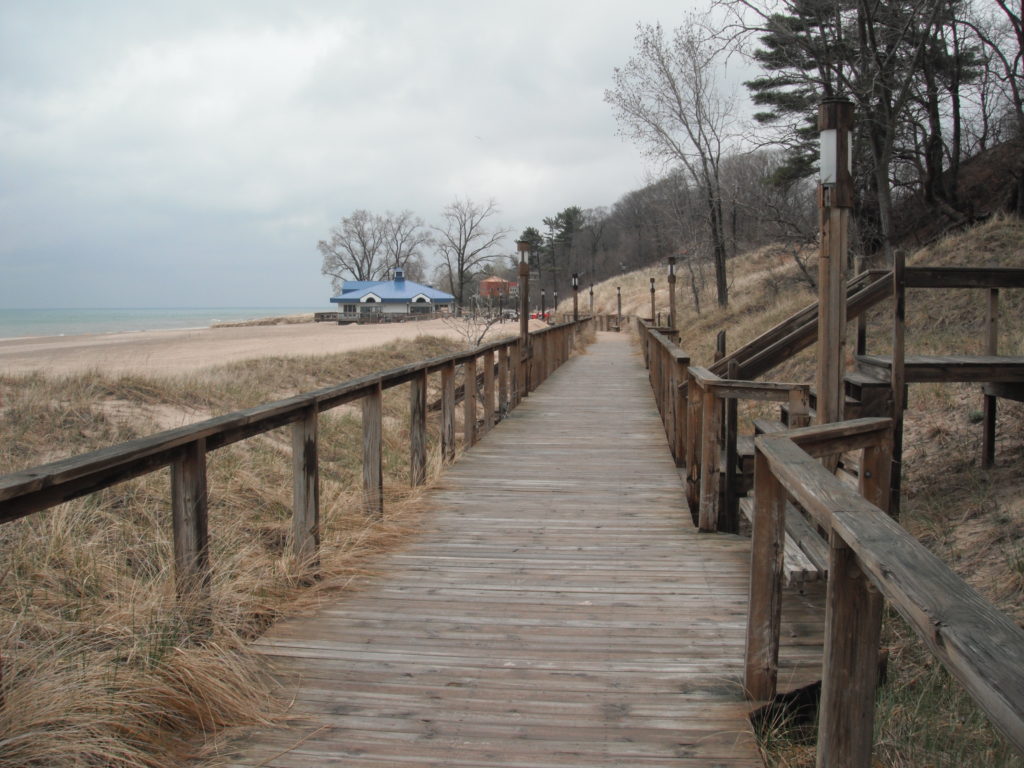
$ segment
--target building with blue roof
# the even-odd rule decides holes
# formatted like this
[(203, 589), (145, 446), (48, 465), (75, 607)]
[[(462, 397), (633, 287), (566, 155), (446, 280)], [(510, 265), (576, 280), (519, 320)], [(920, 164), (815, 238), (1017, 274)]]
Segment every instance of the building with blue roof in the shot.
[(405, 279), (403, 269), (395, 269), (394, 280), (382, 281), (343, 281), (339, 295), (330, 298), (331, 302), (339, 305), (339, 319), (355, 321), (362, 319), (369, 319), (368, 315), (389, 314), (431, 314), (451, 311), (455, 300), (453, 295)]

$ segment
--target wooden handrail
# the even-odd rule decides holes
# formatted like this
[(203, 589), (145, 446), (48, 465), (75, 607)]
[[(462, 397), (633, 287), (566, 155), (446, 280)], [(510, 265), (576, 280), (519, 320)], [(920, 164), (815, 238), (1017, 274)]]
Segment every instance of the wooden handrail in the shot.
[(680, 385), (688, 404), (687, 442), (687, 499), (696, 525), (704, 532), (720, 531), (735, 532), (738, 528), (738, 500), (730, 484), (725, 487), (725, 505), (721, 501), (720, 472), (723, 445), (725, 449), (727, 483), (734, 482), (737, 437), (735, 429), (722, 430), (725, 401), (741, 399), (789, 402), (792, 425), (801, 425), (807, 422), (810, 385), (793, 383), (759, 382), (722, 378), (702, 366), (689, 366), (687, 381)]
[[(762, 375), (814, 343), (817, 332), (817, 302), (808, 305), (776, 326), (709, 366), (711, 371), (719, 375), (726, 375), (730, 361), (735, 360), (739, 363), (738, 375), (743, 378), (752, 378)], [(892, 294), (891, 272), (883, 270), (869, 270), (851, 279), (848, 289), (847, 320), (851, 320), (860, 316), (868, 309)]]
[[(410, 382), (410, 477), (413, 484), (425, 482), (426, 384), (428, 374), (442, 372), (441, 444), (444, 461), (454, 459), (454, 374), (458, 364), (472, 372), (479, 357), (484, 358), (484, 387), (480, 396), (475, 392), (475, 374), (466, 379), (474, 383), (465, 400), (467, 427), (466, 448), (478, 439), (476, 411), (478, 398), (483, 400), (483, 430), (487, 430), (525, 395), (513, 361), (523, 356), (518, 337), (493, 341), (468, 351), (428, 359), (130, 441), (0, 476), (0, 523), (5, 523), (168, 466), (172, 468), (172, 504), (175, 522), (175, 547), (179, 586), (206, 581), (206, 501), (205, 455), (211, 451), (282, 426), (293, 424), (294, 510), (294, 547), (300, 561), (311, 562), (319, 542), (318, 517), (317, 417), (320, 413), (357, 400), (363, 400), (364, 498), (367, 512), (382, 515), (381, 438), (381, 397), (383, 390)], [(579, 324), (568, 322), (531, 333), (530, 340), (543, 353), (530, 361), (540, 366), (530, 381), (531, 389), (540, 384), (549, 372), (569, 358), (576, 331), (592, 321), (583, 317)], [(495, 404), (495, 366), (498, 371), (498, 393), (503, 402)]]
[[(842, 755), (843, 765), (866, 768), (870, 764), (874, 692), (883, 596), (899, 611), (938, 659), (959, 680), (1008, 740), (1024, 751), (1024, 630), (986, 601), (886, 513), (889, 458), (892, 446), (890, 419), (863, 419), (756, 438), (755, 444), (755, 510), (745, 682), (748, 697), (768, 700), (775, 692), (781, 607), (781, 562), (784, 504), (789, 494), (830, 532), (830, 571), (822, 697), (819, 719), (818, 764), (830, 764)], [(855, 446), (863, 450), (860, 494), (837, 479), (815, 456), (835, 452), (841, 445), (845, 450)]]
[(1018, 268), (988, 267), (905, 267), (904, 272), (904, 285), (908, 288), (1024, 288), (1024, 269)]

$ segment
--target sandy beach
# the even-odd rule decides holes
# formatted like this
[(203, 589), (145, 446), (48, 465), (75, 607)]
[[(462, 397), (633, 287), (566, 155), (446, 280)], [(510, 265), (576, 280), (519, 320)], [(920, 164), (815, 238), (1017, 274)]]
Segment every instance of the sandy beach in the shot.
[[(374, 346), (398, 339), (412, 339), (419, 335), (458, 336), (457, 331), (440, 319), (422, 322), (373, 325), (339, 325), (332, 323), (312, 323), (196, 329), (13, 339), (0, 339), (0, 372), (14, 374), (42, 371), (48, 374), (67, 374), (96, 368), (108, 373), (137, 373), (174, 374), (234, 361), (275, 355), (292, 356), (339, 353)], [(492, 338), (518, 334), (518, 323), (507, 323), (492, 327)], [(542, 327), (539, 322), (531, 321), (531, 328)]]

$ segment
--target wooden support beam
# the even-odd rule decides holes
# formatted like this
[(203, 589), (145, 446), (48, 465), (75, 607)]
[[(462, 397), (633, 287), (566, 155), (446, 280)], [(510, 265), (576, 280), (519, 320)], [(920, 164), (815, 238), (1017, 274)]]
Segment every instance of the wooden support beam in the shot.
[(675, 429), (675, 440), (673, 453), (677, 467), (686, 466), (688, 460), (687, 455), (688, 402), (687, 393), (687, 367), (690, 359), (682, 357), (675, 357), (672, 363), (674, 372), (672, 384), (673, 390)]
[(499, 349), (498, 354), (498, 419), (505, 419), (511, 407), (509, 399), (509, 393), (510, 351), (508, 346)]
[(453, 462), (455, 455), (455, 371), (456, 366), (454, 362), (449, 362), (441, 369), (441, 423), (440, 432), (442, 460), (446, 463)]
[(699, 530), (703, 532), (714, 532), (718, 530), (719, 498), (720, 437), (722, 429), (722, 400), (714, 396), (714, 391), (708, 390), (701, 393), (702, 399), (702, 423), (701, 430), (702, 438), (700, 476)]
[(409, 382), (410, 392), (410, 485), (414, 487), (425, 484), (426, 480), (427, 426), (426, 412), (427, 408), (427, 372), (423, 371)]
[(854, 554), (833, 529), (830, 538), (830, 564), (826, 603), (826, 631), (816, 764), (818, 768), (870, 768), (872, 745), (875, 689), (878, 673), (878, 659), (883, 603), (882, 595), (872, 586)]
[(686, 438), (687, 480), (686, 495), (694, 525), (699, 527), (700, 488), (702, 445), (702, 420), (704, 393), (690, 367), (687, 376), (687, 423)]
[[(988, 394), (983, 394), (983, 431), (981, 464), (983, 469), (991, 469), (995, 462), (995, 447), (997, 412), (997, 398)], [(988, 292), (988, 298), (986, 316), (986, 355), (993, 356), (998, 355), (999, 316), (999, 290), (991, 287)]]
[[(725, 400), (725, 474), (724, 503), (719, 515), (718, 531), (738, 534), (739, 530), (738, 466), (737, 444), (738, 430), (738, 400), (734, 397)], [(728, 373), (730, 380), (738, 377), (738, 361), (730, 360)]]
[(476, 408), (477, 404), (476, 357), (465, 361), (463, 367), (464, 377), (463, 422), (463, 448), (467, 449), (476, 443), (477, 435), (477, 427)]
[(494, 351), (489, 349), (483, 355), (484, 375), (483, 414), (483, 428), (485, 433), (490, 431), (495, 423), (495, 360)]
[(187, 605), (194, 606), (205, 603), (209, 596), (210, 580), (208, 524), (208, 508), (205, 439), (200, 438), (182, 447), (178, 458), (171, 463), (171, 497), (176, 590), (178, 599)]
[(891, 399), (893, 410), (893, 440), (890, 501), (888, 509), (895, 518), (899, 518), (902, 466), (902, 450), (906, 384), (905, 361), (905, 321), (906, 311), (905, 254), (901, 248), (894, 251), (893, 278), (893, 299), (892, 360), (890, 374)]
[(745, 659), (744, 688), (749, 699), (763, 701), (771, 700), (776, 693), (781, 615), (784, 556), (786, 491), (774, 476), (761, 450), (755, 448), (754, 489), (754, 514), (751, 547), (751, 565)]
[(382, 433), (382, 390), (379, 384), (376, 389), (362, 399), (363, 474), (364, 510), (366, 514), (375, 517), (383, 517)]
[(320, 541), (319, 508), (318, 439), (318, 408), (314, 405), (309, 407), (303, 418), (292, 425), (293, 507), (292, 543), (294, 556), (300, 568), (316, 567)]

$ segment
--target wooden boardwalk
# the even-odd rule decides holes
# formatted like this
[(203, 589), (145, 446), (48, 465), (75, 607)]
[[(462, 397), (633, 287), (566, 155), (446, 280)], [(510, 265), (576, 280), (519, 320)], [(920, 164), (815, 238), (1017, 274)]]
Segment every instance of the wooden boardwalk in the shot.
[[(750, 541), (737, 536), (696, 533), (687, 510), (680, 476), (669, 455), (642, 364), (625, 334), (601, 334), (598, 343), (560, 369), (506, 420), (446, 471), (425, 531), (380, 565), (381, 574), (315, 615), (281, 622), (258, 643), (258, 649), (272, 661), (297, 718), (277, 728), (251, 729), (233, 743), (239, 752), (224, 761), (227, 765), (293, 768), (316, 766), (505, 766), (518, 768), (632, 766), (760, 766), (741, 689)], [(806, 682), (820, 661), (820, 614), (804, 627), (812, 605), (797, 597), (784, 608), (784, 633), (793, 639), (784, 652), (780, 682)]]

